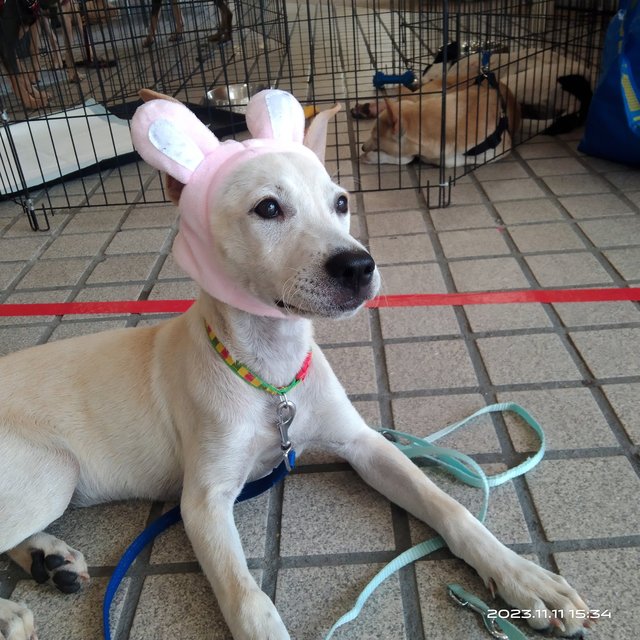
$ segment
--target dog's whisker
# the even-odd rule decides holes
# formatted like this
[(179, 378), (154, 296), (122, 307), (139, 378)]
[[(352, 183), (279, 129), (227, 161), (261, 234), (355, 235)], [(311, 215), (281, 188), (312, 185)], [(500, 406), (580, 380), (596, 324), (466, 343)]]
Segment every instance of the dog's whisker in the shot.
[(282, 291), (281, 300), (283, 304), (285, 309), (291, 311), (291, 305), (288, 301), (295, 297), (295, 293), (299, 287), (298, 278), (301, 269), (296, 269), (292, 275), (283, 283), (282, 287)]

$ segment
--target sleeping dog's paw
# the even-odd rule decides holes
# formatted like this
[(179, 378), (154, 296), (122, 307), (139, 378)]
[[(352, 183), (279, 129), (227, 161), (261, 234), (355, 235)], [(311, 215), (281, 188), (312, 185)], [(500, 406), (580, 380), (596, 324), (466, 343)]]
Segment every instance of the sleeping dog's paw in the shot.
[(37, 637), (34, 626), (34, 620), (31, 611), (21, 604), (0, 598), (0, 640), (37, 640)]
[(511, 606), (520, 611), (519, 618), (526, 618), (530, 626), (539, 631), (550, 632), (565, 638), (582, 638), (593, 622), (589, 619), (589, 609), (575, 589), (563, 578), (513, 553), (506, 563), (502, 564), (499, 569), (495, 569), (486, 581), (493, 594), (497, 593)]
[(82, 584), (89, 581), (88, 568), (82, 553), (70, 547), (64, 542), (49, 534), (42, 532), (30, 537), (14, 549), (9, 552), (10, 557), (26, 571), (30, 573), (37, 582), (42, 584), (51, 580), (52, 584), (64, 593), (75, 593), (81, 588)]

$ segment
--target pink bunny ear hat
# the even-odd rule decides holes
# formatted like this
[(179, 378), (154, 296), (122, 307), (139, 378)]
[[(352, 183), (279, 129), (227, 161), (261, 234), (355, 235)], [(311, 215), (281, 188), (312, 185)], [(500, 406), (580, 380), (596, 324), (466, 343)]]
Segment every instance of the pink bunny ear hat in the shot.
[(215, 201), (214, 195), (229, 175), (243, 163), (262, 154), (277, 152), (296, 152), (323, 162), (328, 120), (340, 107), (321, 112), (312, 124), (305, 139), (304, 132), (304, 112), (298, 101), (289, 93), (277, 90), (266, 90), (255, 95), (248, 103), (246, 119), (252, 138), (241, 142), (230, 140), (220, 143), (213, 133), (185, 106), (173, 101), (158, 99), (145, 103), (137, 109), (130, 126), (134, 146), (146, 162), (172, 176), (184, 185), (179, 203), (180, 227), (172, 250), (177, 264), (209, 294), (221, 301), (252, 314), (282, 318), (287, 317), (276, 307), (260, 300), (237, 285), (227, 273), (216, 250), (208, 213), (209, 203)]

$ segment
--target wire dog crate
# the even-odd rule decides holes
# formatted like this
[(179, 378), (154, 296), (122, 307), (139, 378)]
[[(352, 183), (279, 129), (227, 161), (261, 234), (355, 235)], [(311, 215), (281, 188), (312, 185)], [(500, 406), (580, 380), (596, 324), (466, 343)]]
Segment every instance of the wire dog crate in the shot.
[[(447, 205), (452, 184), (471, 169), (509, 151), (509, 146), (500, 140), (489, 153), (464, 154), (481, 145), (501, 116), (509, 93), (527, 98), (520, 107), (522, 125), (513, 117), (507, 125), (516, 142), (546, 129), (558, 117), (585, 109), (572, 93), (558, 89), (558, 77), (581, 74), (594, 86), (603, 29), (614, 8), (611, 0), (534, 0), (524, 3), (508, 0), (422, 2), (418, 0), (359, 0), (324, 2), (272, 0), (173, 0), (110, 4), (106, 0), (66, 1), (60, 8), (53, 4), (19, 40), (15, 51), (18, 75), (35, 82), (42, 98), (40, 104), (27, 104), (14, 85), (15, 77), (5, 60), (0, 90), (2, 104), (0, 196), (21, 201), (34, 228), (39, 226), (37, 211), (79, 206), (105, 206), (166, 200), (160, 176), (140, 162), (134, 179), (130, 170), (124, 176), (119, 167), (124, 163), (138, 161), (128, 134), (128, 121), (139, 103), (137, 92), (144, 86), (186, 102), (220, 137), (244, 135), (243, 108), (250, 94), (269, 86), (291, 91), (301, 102), (321, 109), (338, 101), (345, 105), (328, 143), (328, 170), (349, 188), (359, 190), (423, 188), (433, 206)], [(382, 164), (377, 150), (367, 154), (371, 164), (355, 160), (363, 144), (375, 147), (380, 141), (371, 132), (375, 121), (354, 117), (388, 108), (384, 96), (396, 107), (399, 131), (402, 127), (402, 113), (418, 112), (411, 135), (418, 140), (414, 156), (426, 156), (432, 163)], [(473, 87), (484, 71), (502, 82), (500, 90)], [(373, 84), (375, 73), (400, 76), (393, 81)], [(81, 177), (70, 192), (64, 181), (68, 176)], [(424, 152), (433, 140), (437, 151)], [(542, 68), (553, 71), (538, 79)]]

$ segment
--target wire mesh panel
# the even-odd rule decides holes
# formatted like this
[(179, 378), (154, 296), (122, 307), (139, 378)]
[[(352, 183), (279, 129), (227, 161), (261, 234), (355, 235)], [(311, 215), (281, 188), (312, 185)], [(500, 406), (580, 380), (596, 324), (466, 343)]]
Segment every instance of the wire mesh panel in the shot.
[[(505, 0), (422, 2), (418, 0), (298, 0), (157, 0), (111, 3), (106, 0), (55, 0), (61, 4), (42, 5), (41, 18), (24, 18), (17, 28), (13, 50), (7, 45), (6, 7), (30, 0), (6, 0), (2, 20), (3, 52), (0, 196), (23, 199), (27, 207), (116, 206), (134, 201), (159, 202), (165, 199), (160, 176), (140, 162), (136, 171), (120, 171), (121, 164), (137, 162), (128, 134), (128, 121), (139, 104), (138, 91), (144, 86), (187, 103), (218, 136), (244, 136), (243, 109), (250, 95), (265, 87), (277, 87), (291, 91), (304, 104), (321, 109), (338, 101), (344, 104), (327, 151), (328, 169), (348, 187), (365, 191), (423, 187), (432, 206), (446, 205), (454, 181), (475, 167), (509, 153), (511, 146), (541, 131), (559, 131), (577, 124), (585, 114), (595, 78), (603, 27), (611, 13), (613, 0), (532, 0), (527, 3)], [(82, 174), (69, 191), (63, 179)]]

